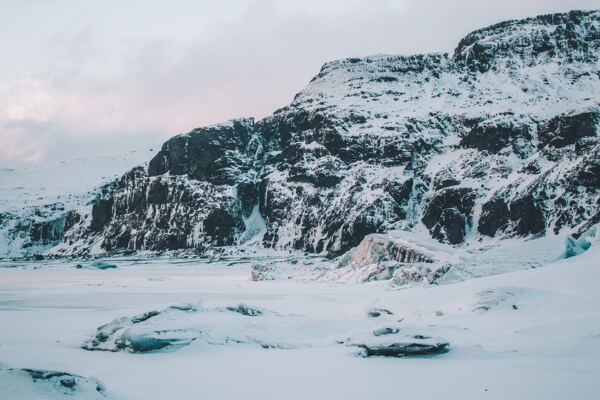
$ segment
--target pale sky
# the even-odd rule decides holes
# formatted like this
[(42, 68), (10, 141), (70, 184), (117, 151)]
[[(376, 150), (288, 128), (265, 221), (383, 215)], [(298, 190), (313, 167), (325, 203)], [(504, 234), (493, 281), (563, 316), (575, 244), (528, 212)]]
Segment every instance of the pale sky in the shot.
[(571, 10), (600, 8), (600, 0), (248, 0), (102, 0), (0, 0), (0, 166), (9, 167), (48, 162), (100, 153), (148, 147), (176, 134), (201, 126), (241, 116), (263, 117), (290, 102), (318, 71), (323, 63), (334, 59), (375, 54), (404, 54), (453, 51), (460, 38), (472, 30), (505, 20)]

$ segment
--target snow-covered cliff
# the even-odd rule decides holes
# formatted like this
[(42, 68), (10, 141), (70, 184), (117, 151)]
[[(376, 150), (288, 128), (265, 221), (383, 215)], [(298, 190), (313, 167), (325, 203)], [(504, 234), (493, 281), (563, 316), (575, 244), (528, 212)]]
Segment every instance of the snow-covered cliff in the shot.
[(61, 242), (49, 252), (57, 254), (80, 254), (145, 250), (205, 249), (212, 246), (238, 244), (257, 232), (263, 246), (337, 255), (357, 246), (366, 235), (394, 230), (413, 231), (456, 246), (502, 238), (539, 236), (551, 232), (584, 230), (600, 220), (600, 63), (600, 11), (575, 11), (501, 23), (472, 33), (461, 40), (453, 55), (376, 56), (328, 62), (291, 104), (260, 121), (241, 119), (200, 129), (170, 139), (146, 167), (138, 167), (124, 175), (86, 209), (75, 212), (59, 234)]

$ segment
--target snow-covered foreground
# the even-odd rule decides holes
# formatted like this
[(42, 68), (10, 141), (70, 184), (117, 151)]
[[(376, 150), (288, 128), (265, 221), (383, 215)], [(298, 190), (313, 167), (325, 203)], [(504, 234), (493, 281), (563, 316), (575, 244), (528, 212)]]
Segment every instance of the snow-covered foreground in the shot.
[[(75, 269), (75, 263), (17, 264), (5, 262), (0, 270), (0, 364), (0, 399), (7, 400), (69, 397), (127, 399), (423, 399), (455, 398), (466, 399), (597, 399), (600, 387), (600, 246), (596, 246), (581, 255), (544, 267), (441, 286), (394, 289), (383, 283), (345, 284), (275, 282), (251, 282), (249, 264), (221, 265), (186, 262), (121, 262), (116, 269)], [(177, 328), (181, 332), (205, 332), (186, 345), (150, 352), (84, 350), (80, 347), (96, 334), (96, 328), (120, 317), (131, 317), (155, 310), (163, 312), (131, 328), (148, 333)], [(357, 344), (401, 341), (416, 335), (430, 336), (450, 342), (448, 353), (416, 358), (360, 357), (361, 349)], [(35, 380), (19, 368), (63, 371), (77, 375), (82, 390), (75, 392), (64, 384)], [(241, 303), (263, 310), (261, 315), (247, 316), (234, 310)], [(89, 377), (97, 378), (107, 389), (98, 393)], [(372, 331), (391, 327), (391, 335), (375, 336)], [(376, 317), (367, 315), (376, 308), (392, 311)], [(194, 309), (169, 309), (190, 303)]]

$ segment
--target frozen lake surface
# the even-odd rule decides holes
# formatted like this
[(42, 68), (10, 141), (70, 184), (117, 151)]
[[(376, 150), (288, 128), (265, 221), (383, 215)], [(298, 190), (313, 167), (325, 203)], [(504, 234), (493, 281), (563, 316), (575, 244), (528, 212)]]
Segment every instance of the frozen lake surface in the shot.
[[(384, 283), (344, 284), (249, 281), (250, 267), (247, 262), (231, 266), (159, 260), (149, 262), (117, 261), (115, 269), (75, 269), (76, 262), (2, 263), (0, 270), (0, 357), (0, 400), (41, 398), (180, 399), (429, 399), (450, 398), (473, 399), (596, 399), (600, 389), (600, 250), (597, 245), (582, 255), (543, 267), (446, 285), (395, 290)], [(84, 350), (80, 347), (96, 333), (95, 329), (120, 317), (130, 317), (161, 309), (163, 314), (133, 327), (150, 333), (165, 329), (198, 333), (189, 343), (150, 352)], [(433, 356), (404, 358), (362, 357), (361, 343), (389, 343), (406, 339), (407, 335), (440, 338), (449, 343), (449, 352)], [(106, 388), (102, 393), (83, 387), (79, 390), (44, 383), (18, 371), (22, 368), (63, 371), (85, 377), (97, 378)], [(262, 315), (246, 316), (227, 309), (241, 303), (262, 311)], [(191, 303), (197, 310), (191, 313), (168, 307)], [(377, 337), (372, 333), (390, 327), (393, 334)], [(388, 310), (377, 317), (369, 316), (375, 309)]]

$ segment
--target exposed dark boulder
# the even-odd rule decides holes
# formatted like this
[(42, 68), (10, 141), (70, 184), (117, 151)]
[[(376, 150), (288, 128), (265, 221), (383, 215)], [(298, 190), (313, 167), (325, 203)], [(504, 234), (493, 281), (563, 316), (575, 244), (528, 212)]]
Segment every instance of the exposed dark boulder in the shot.
[(398, 333), (400, 330), (397, 328), (386, 327), (382, 328), (376, 329), (372, 332), (374, 336), (381, 336), (392, 335)]
[(245, 316), (255, 317), (260, 316), (264, 314), (264, 311), (258, 308), (246, 305), (246, 304), (241, 303), (236, 306), (228, 306), (225, 308), (229, 311), (237, 313), (242, 315)]
[[(4, 374), (13, 375), (12, 379), (20, 383), (21, 386), (28, 386), (23, 393), (42, 393), (50, 398), (105, 398), (105, 388), (103, 384), (95, 378), (91, 378), (61, 371), (46, 370), (25, 368), (9, 368), (5, 366), (0, 366), (0, 371)], [(24, 375), (30, 379), (23, 380)], [(22, 398), (17, 395), (16, 397)]]
[(364, 357), (370, 357), (376, 356), (385, 357), (404, 357), (434, 355), (442, 354), (448, 352), (449, 343), (444, 342), (436, 343), (404, 342), (397, 342), (399, 343), (381, 344), (372, 344), (374, 345), (363, 344), (357, 345), (364, 350)]
[(368, 309), (367, 316), (370, 318), (378, 318), (384, 315), (393, 315), (393, 312), (390, 311), (386, 309), (378, 308), (373, 308), (369, 310)]

